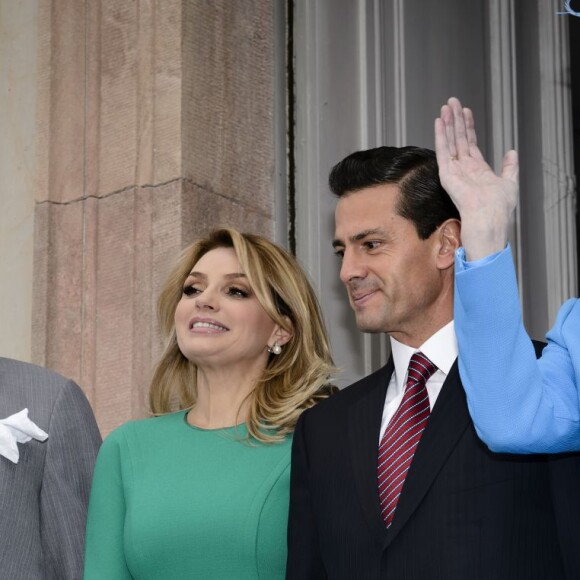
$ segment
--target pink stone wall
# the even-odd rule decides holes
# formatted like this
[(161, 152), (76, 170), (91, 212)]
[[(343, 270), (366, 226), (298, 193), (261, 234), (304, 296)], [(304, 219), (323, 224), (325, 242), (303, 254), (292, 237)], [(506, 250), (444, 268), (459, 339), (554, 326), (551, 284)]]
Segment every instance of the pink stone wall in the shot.
[(158, 290), (179, 250), (216, 225), (227, 225), (271, 235), (273, 228), (274, 155), (273, 151), (274, 51), (272, 1), (255, 0), (251, 2), (170, 0), (102, 0), (41, 0), (39, 26), (39, 169), (35, 229), (35, 300), (33, 318), (33, 360), (77, 380), (88, 395), (104, 435), (125, 420), (145, 416), (149, 376), (161, 346), (154, 315)]

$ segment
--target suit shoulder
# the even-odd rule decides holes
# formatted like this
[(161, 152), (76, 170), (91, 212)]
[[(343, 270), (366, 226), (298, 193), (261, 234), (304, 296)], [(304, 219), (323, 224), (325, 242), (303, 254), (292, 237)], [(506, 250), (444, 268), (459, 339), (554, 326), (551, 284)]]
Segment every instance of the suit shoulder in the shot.
[(340, 413), (349, 408), (361, 398), (365, 396), (371, 391), (378, 388), (386, 387), (388, 381), (392, 372), (390, 365), (387, 365), (364, 377), (352, 384), (342, 389), (328, 398), (322, 401), (306, 412), (310, 416), (321, 416), (331, 414)]
[(533, 340), (532, 341), (537, 359), (538, 358), (540, 358), (542, 354), (543, 350), (547, 344), (547, 343), (543, 341)]
[(0, 357), (0, 385), (4, 385), (16, 390), (27, 390), (39, 392), (40, 388), (45, 396), (49, 394), (56, 397), (60, 394), (63, 389), (82, 392), (75, 382), (51, 370), (31, 363), (10, 359)]
[(90, 445), (99, 447), (101, 439), (95, 419), (89, 403), (84, 393), (76, 383), (51, 370), (29, 363), (0, 357), (0, 405), (6, 416), (20, 411), (25, 408), (29, 409), (29, 418), (42, 429), (51, 434), (50, 443), (52, 447), (59, 437), (68, 432), (83, 433), (82, 441), (90, 440)]

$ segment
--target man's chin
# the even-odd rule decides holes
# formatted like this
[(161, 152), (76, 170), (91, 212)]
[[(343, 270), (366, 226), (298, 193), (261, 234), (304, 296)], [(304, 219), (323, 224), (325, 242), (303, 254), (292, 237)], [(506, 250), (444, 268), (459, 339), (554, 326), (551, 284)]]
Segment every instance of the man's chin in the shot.
[(381, 333), (385, 331), (375, 322), (367, 320), (362, 319), (357, 317), (356, 319), (356, 323), (358, 330), (364, 333), (372, 333), (370, 334)]

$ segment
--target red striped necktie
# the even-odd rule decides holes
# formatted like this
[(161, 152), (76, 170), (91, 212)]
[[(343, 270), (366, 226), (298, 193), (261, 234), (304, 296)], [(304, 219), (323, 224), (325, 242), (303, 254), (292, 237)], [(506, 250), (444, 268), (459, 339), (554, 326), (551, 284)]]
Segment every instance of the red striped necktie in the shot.
[(409, 364), (407, 380), (403, 398), (395, 414), (390, 421), (381, 440), (378, 457), (378, 486), (381, 512), (387, 528), (391, 525), (400, 494), (417, 446), (428, 421), (430, 410), (426, 382), (437, 369), (430, 360), (418, 351), (412, 356)]

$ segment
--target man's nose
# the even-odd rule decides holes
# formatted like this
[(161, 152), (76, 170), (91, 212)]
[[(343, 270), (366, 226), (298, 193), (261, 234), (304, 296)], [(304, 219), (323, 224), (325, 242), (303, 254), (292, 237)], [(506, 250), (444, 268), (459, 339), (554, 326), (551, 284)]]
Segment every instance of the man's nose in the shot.
[(364, 260), (353, 251), (345, 250), (342, 259), (340, 274), (340, 279), (346, 285), (354, 279), (360, 279), (365, 277), (366, 273), (366, 267), (364, 263)]

